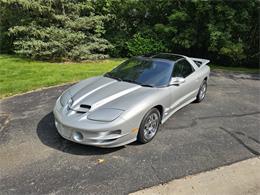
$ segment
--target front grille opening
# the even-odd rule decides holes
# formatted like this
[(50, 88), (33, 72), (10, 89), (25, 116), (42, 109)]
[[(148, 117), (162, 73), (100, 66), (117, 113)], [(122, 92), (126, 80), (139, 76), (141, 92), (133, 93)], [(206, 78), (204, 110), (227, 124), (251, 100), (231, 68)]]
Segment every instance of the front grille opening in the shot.
[(90, 109), (92, 107), (90, 105), (82, 104), (79, 106), (82, 108)]
[(111, 135), (115, 134), (120, 135), (121, 134), (121, 130), (113, 130), (115, 131), (111, 131), (106, 135)]

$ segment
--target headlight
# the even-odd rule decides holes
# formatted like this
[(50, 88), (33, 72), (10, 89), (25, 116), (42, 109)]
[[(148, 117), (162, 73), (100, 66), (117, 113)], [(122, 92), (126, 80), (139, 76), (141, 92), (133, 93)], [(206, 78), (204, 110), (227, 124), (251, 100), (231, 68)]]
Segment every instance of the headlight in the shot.
[(89, 120), (101, 121), (104, 122), (110, 122), (114, 120), (120, 116), (124, 110), (117, 109), (105, 108), (103, 109), (99, 109), (95, 111), (94, 112), (89, 114), (87, 117)]
[(66, 91), (62, 94), (60, 98), (60, 102), (63, 108), (67, 103), (68, 103), (71, 98), (71, 96), (69, 92), (69, 90)]

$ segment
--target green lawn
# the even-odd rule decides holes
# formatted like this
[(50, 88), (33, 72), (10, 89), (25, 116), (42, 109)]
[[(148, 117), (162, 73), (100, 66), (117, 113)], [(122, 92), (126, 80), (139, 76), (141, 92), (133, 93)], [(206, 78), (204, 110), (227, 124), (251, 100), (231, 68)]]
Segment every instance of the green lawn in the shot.
[[(0, 98), (6, 97), (40, 88), (45, 87), (71, 82), (75, 82), (80, 80), (86, 78), (94, 76), (99, 75), (110, 70), (117, 65), (121, 63), (125, 59), (113, 59), (96, 61), (92, 62), (76, 63), (52, 63), (48, 62), (34, 61), (13, 56), (7, 55), (0, 55)], [(259, 69), (252, 69), (236, 67), (225, 67), (213, 65), (210, 65), (212, 70), (230, 71), (235, 72), (255, 73), (259, 73)]]
[(33, 61), (12, 56), (8, 55), (0, 55), (0, 98), (6, 97), (40, 88), (45, 87), (52, 86), (64, 83), (73, 82), (86, 78), (98, 75), (110, 70), (117, 65), (121, 63), (124, 59), (112, 59), (92, 62), (78, 63), (51, 63), (47, 62)]

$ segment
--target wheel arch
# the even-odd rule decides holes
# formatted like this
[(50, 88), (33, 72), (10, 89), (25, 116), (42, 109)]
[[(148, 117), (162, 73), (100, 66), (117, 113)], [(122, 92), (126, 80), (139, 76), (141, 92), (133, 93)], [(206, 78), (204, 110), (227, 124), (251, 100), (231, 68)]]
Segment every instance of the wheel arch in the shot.
[(159, 120), (162, 120), (164, 111), (164, 109), (162, 105), (157, 105), (152, 108), (157, 108), (159, 110), (161, 117), (160, 115), (161, 119)]

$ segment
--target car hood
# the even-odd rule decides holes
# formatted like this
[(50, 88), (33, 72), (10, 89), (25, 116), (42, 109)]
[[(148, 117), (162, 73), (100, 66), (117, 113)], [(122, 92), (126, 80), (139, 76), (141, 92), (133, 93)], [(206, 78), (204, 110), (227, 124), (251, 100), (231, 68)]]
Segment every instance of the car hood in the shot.
[(153, 91), (153, 88), (143, 87), (139, 85), (127, 82), (122, 81), (118, 81), (113, 79), (101, 76), (103, 77), (97, 77), (89, 79), (79, 83), (72, 87), (70, 91), (71, 99), (72, 97), (71, 105), (69, 105), (70, 109), (83, 112), (95, 110), (101, 107), (104, 108), (114, 108), (124, 110), (126, 109), (137, 101), (143, 99), (145, 94), (149, 93), (149, 91)]

